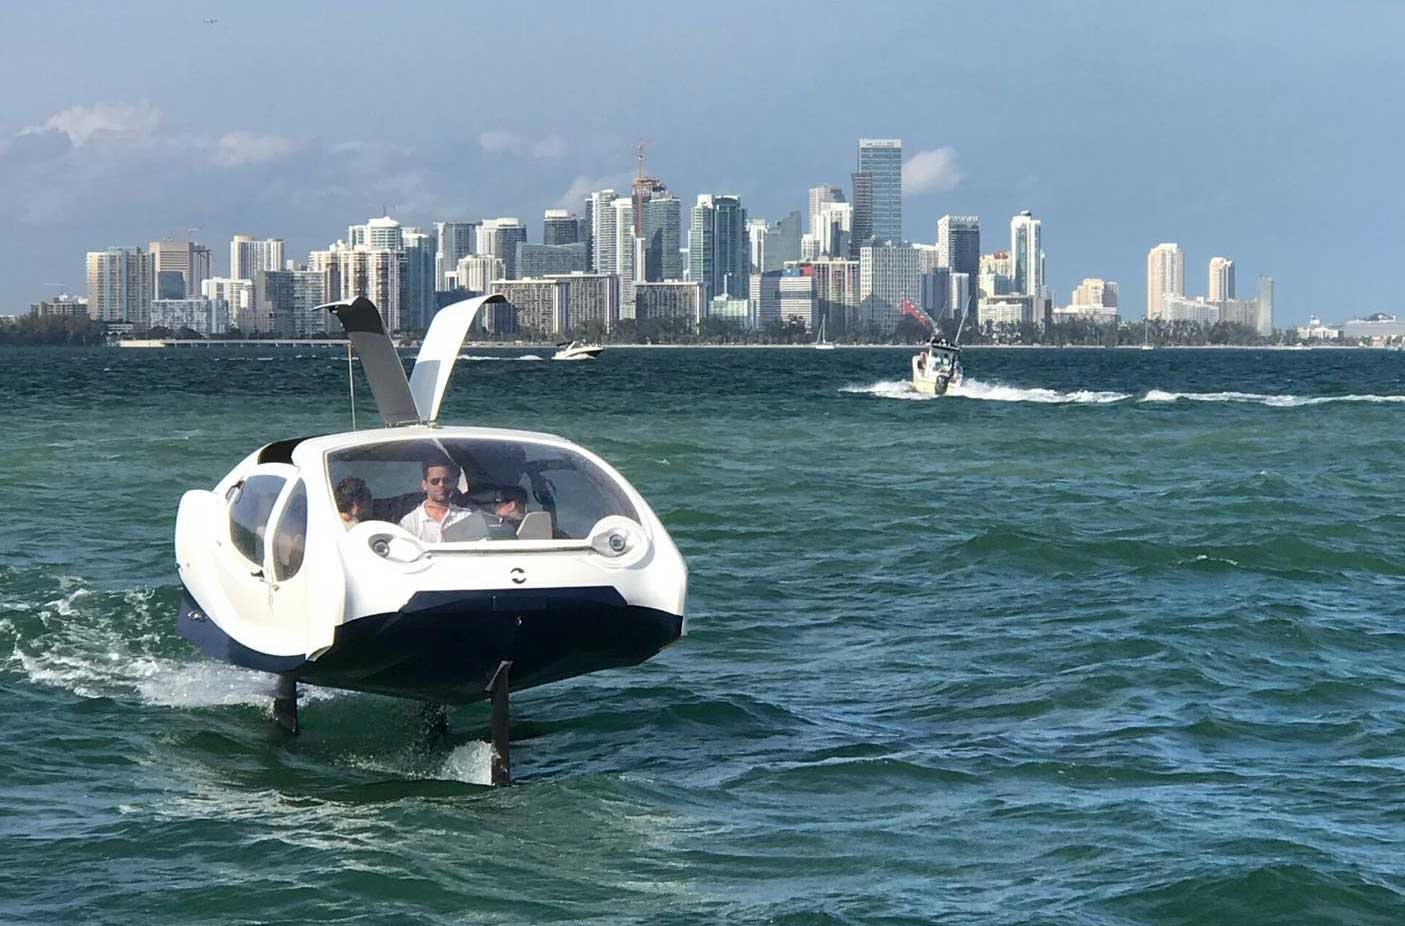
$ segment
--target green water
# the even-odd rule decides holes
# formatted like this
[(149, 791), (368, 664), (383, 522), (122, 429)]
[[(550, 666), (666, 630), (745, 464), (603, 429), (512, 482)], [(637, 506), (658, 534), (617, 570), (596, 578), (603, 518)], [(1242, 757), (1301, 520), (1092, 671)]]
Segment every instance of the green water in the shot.
[(266, 440), (346, 428), (345, 360), (311, 351), (1, 351), (0, 518), (0, 923), (1176, 923), (1405, 923), (1405, 484), (1405, 354), (1367, 351), (968, 351), (968, 384), (953, 398), (913, 401), (901, 384), (907, 351), (610, 350), (595, 364), (553, 364), (484, 351), (459, 365), (444, 421), (551, 430), (601, 453), (649, 498), (690, 564), (689, 636), (648, 663), (514, 696), (514, 788), (484, 788), (486, 708), (455, 709), (449, 741), (426, 742), (413, 704), (367, 695), (311, 690), (294, 740), (270, 724), (269, 678), (205, 661), (172, 630), (178, 592), (170, 536), (181, 491), (211, 485), (243, 455)]

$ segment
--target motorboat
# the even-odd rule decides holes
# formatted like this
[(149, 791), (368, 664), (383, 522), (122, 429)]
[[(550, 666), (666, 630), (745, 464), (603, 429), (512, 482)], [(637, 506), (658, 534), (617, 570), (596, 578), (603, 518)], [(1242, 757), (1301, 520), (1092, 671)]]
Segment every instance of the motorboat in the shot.
[(818, 327), (816, 340), (813, 347), (819, 350), (831, 350), (835, 349), (835, 345), (826, 339), (825, 332), (825, 319), (822, 317)]
[(960, 348), (939, 336), (934, 336), (922, 351), (911, 358), (911, 387), (918, 393), (937, 396), (943, 396), (949, 388), (960, 383), (962, 372), (959, 358)]
[(557, 344), (558, 349), (551, 359), (556, 360), (591, 360), (597, 358), (604, 349), (603, 345), (596, 343), (591, 343), (575, 340), (568, 343)]
[(602, 458), (562, 437), (525, 430), (440, 425), (439, 410), (463, 339), (482, 309), (504, 298), (493, 294), (450, 305), (436, 314), (408, 378), (374, 304), (363, 297), (325, 307), (339, 319), (371, 385), (382, 427), (276, 440), (251, 452), (212, 488), (185, 492), (176, 519), (175, 552), (183, 589), (177, 631), (214, 659), (278, 675), (274, 719), (296, 733), (298, 683), (388, 695), (440, 705), (492, 700), (493, 781), (508, 781), (507, 726), (509, 692), (646, 660), (685, 634), (686, 565), (662, 523), (639, 492)]

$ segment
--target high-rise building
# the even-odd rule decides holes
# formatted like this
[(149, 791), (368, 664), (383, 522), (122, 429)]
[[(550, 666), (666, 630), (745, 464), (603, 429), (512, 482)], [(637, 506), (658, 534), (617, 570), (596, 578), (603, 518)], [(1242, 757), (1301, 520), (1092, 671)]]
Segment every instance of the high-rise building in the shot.
[(154, 256), (140, 248), (123, 248), (116, 247), (87, 253), (88, 313), (93, 320), (114, 323), (129, 323), (140, 329), (146, 327), (156, 279)]
[(437, 236), (428, 234), (415, 227), (402, 228), (400, 257), (401, 269), (401, 327), (405, 330), (426, 330), (438, 308), (435, 295), (437, 289), (436, 270)]
[(1069, 301), (1070, 306), (1080, 306), (1114, 308), (1118, 307), (1117, 294), (1117, 283), (1113, 281), (1108, 281), (1098, 278), (1085, 278), (1074, 290)]
[(580, 222), (574, 214), (565, 209), (549, 209), (544, 211), (543, 222), (543, 245), (554, 246), (581, 243), (580, 234)]
[(615, 265), (614, 248), (616, 234), (614, 229), (615, 213), (610, 205), (618, 196), (612, 188), (591, 193), (586, 202), (587, 217), (590, 221), (591, 232), (588, 247), (591, 269), (596, 272), (612, 272)]
[(62, 293), (54, 298), (39, 301), (30, 305), (30, 315), (37, 317), (88, 317), (88, 306), (86, 298), (76, 298), (66, 293)]
[(317, 308), (329, 301), (326, 292), (327, 274), (313, 270), (280, 270), (276, 271), (262, 271), (258, 274), (259, 290), (255, 300), (266, 306), (271, 322), (271, 331), (282, 337), (306, 337), (326, 333), (328, 329), (328, 313)]
[(497, 280), (506, 279), (503, 261), (499, 258), (488, 255), (469, 255), (460, 259), (456, 267), (457, 288), (473, 293), (486, 294), (491, 290), (492, 283)]
[(781, 269), (789, 262), (801, 260), (802, 215), (797, 211), (791, 211), (767, 230), (766, 255), (767, 269)]
[(873, 176), (866, 172), (860, 171), (852, 174), (852, 222), (850, 240), (850, 249), (853, 256), (857, 257), (858, 249), (875, 237), (873, 209), (874, 183)]
[[(211, 253), (209, 249), (192, 241), (151, 241), (149, 248), (154, 267), (153, 297), (181, 299), (200, 292), (203, 281), (212, 275)], [(166, 287), (160, 286), (165, 273)], [(179, 282), (174, 278), (179, 274)]]
[[(401, 281), (401, 253), (397, 250), (372, 248), (366, 245), (344, 247), (336, 251), (339, 264), (338, 273), (341, 290), (340, 298), (350, 300), (363, 295), (377, 306), (388, 331), (398, 331), (405, 327), (402, 323), (400, 299), (402, 290)], [(256, 300), (261, 314), (270, 310), (264, 296), (258, 292), (256, 280)]]
[[(213, 277), (203, 281), (201, 294), (226, 322), (227, 327), (231, 325), (246, 331), (257, 331), (253, 280)], [(223, 334), (225, 329), (218, 329), (212, 333)], [(329, 298), (323, 301), (333, 301)]]
[(1258, 286), (1257, 297), (1258, 309), (1256, 329), (1261, 336), (1270, 337), (1273, 333), (1273, 321), (1275, 290), (1275, 280), (1268, 275), (1260, 274), (1258, 278)]
[(898, 243), (904, 240), (902, 226), (902, 139), (876, 139), (860, 138), (858, 142), (857, 172), (868, 174), (872, 179), (872, 236), (878, 240)]
[(978, 216), (944, 215), (938, 220), (936, 242), (938, 257), (938, 266), (948, 270), (953, 274), (966, 274), (968, 282), (966, 302), (959, 304), (949, 302), (951, 313), (958, 314), (962, 311), (975, 313), (981, 290), (978, 285), (981, 272), (980, 225)]
[(478, 222), (447, 221), (435, 223), (436, 237), (435, 268), (436, 281), (435, 287), (438, 292), (456, 288), (448, 285), (448, 276), (455, 272), (459, 260), (475, 252)]
[(1147, 285), (1146, 318), (1150, 320), (1163, 319), (1163, 297), (1169, 295), (1184, 296), (1184, 254), (1176, 243), (1161, 243), (1149, 250), (1147, 260)]
[(516, 265), (518, 276), (522, 278), (542, 277), (557, 274), (583, 273), (587, 270), (586, 245), (582, 242), (554, 245), (519, 242), (516, 247)]
[(807, 233), (801, 236), (801, 248), (800, 261), (812, 261), (824, 256), (824, 251), (821, 240), (817, 236)]
[[(492, 291), (505, 297), (513, 308), (513, 331), (531, 336), (555, 337), (565, 329), (569, 298), (565, 281), (561, 277), (500, 280), (492, 282)], [(508, 333), (500, 330), (494, 333)]]
[(683, 274), (680, 246), (681, 206), (677, 198), (666, 190), (658, 189), (641, 202), (641, 213), (637, 218), (644, 250), (643, 268), (636, 268), (636, 277), (647, 281), (678, 280)]
[(632, 310), (634, 319), (640, 321), (678, 320), (695, 329), (700, 322), (702, 305), (700, 298), (702, 288), (700, 282), (671, 280), (667, 281), (637, 283), (634, 288), (635, 301)]
[(917, 249), (901, 244), (870, 244), (860, 247), (860, 294), (859, 317), (861, 322), (884, 334), (892, 334), (904, 313), (917, 312), (921, 301), (920, 258)]
[(366, 224), (348, 226), (347, 241), (350, 247), (365, 246), (374, 249), (397, 250), (402, 246), (402, 235), (400, 223), (387, 215), (369, 220)]
[(1033, 217), (1029, 210), (1024, 210), (1012, 218), (1010, 225), (1012, 274), (1012, 293), (1033, 295), (1037, 298), (1042, 297), (1045, 288), (1041, 222)]
[[(616, 330), (621, 316), (620, 283), (618, 276), (611, 274), (574, 272), (564, 275), (547, 277), (564, 282), (566, 299), (565, 330), (587, 336), (597, 336), (597, 331), (607, 333)], [(578, 242), (575, 246), (584, 249), (584, 244)]]
[(811, 262), (808, 269), (813, 279), (817, 314), (826, 321), (826, 333), (835, 337), (849, 333), (857, 323), (860, 300), (860, 261), (832, 257)]
[(1208, 277), (1207, 300), (1211, 302), (1220, 302), (1236, 299), (1234, 261), (1217, 255), (1210, 260), (1208, 270)]
[(248, 235), (233, 235), (230, 244), (230, 271), (228, 279), (242, 279), (252, 281), (257, 272), (267, 270), (281, 270), (284, 266), (284, 241), (278, 238), (264, 239), (255, 239)]
[(844, 193), (841, 188), (829, 185), (820, 185), (809, 188), (808, 194), (807, 233), (823, 238), (821, 227), (823, 221), (822, 214), (822, 207), (827, 204), (836, 203), (845, 203)]
[(478, 230), (476, 253), (500, 258), (504, 264), (505, 278), (510, 279), (516, 278), (516, 247), (518, 243), (527, 241), (527, 228), (517, 217), (502, 217), (483, 220)]
[(767, 268), (766, 240), (769, 224), (765, 218), (750, 218), (747, 223), (749, 269), (752, 274), (760, 273), (772, 268)]
[(739, 196), (719, 194), (701, 194), (692, 210), (689, 239), (689, 279), (702, 284), (702, 301), (709, 304), (714, 296), (723, 294), (743, 298), (749, 291), (749, 265), (746, 210), (742, 207)]
[(846, 258), (850, 255), (854, 213), (853, 204), (841, 201), (832, 201), (820, 204), (817, 215), (818, 228), (817, 235), (820, 254), (831, 257)]

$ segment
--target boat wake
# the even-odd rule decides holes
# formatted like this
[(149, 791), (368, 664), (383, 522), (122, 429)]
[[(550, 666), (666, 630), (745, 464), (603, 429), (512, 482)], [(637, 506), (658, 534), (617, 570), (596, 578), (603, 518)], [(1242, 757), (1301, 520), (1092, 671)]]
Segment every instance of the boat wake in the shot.
[(1200, 393), (1172, 392), (1152, 389), (1140, 401), (1156, 403), (1171, 403), (1182, 401), (1258, 404), (1273, 407), (1297, 407), (1336, 403), (1405, 403), (1405, 395), (1382, 395), (1306, 396), (1263, 394), (1230, 391)]
[[(1132, 398), (1129, 394), (1107, 391), (1081, 390), (1065, 392), (1042, 388), (1024, 388), (983, 382), (968, 377), (947, 392), (946, 397), (951, 397), (1000, 402), (1026, 402), (1048, 404), (1110, 404)], [(916, 392), (907, 380), (879, 381), (869, 386), (850, 385), (842, 388), (840, 392), (852, 394), (865, 394), (880, 398), (927, 401), (938, 397)]]
[(545, 358), (534, 354), (528, 354), (517, 356), (489, 355), (480, 355), (462, 354), (458, 356), (458, 360), (475, 361), (540, 361)]

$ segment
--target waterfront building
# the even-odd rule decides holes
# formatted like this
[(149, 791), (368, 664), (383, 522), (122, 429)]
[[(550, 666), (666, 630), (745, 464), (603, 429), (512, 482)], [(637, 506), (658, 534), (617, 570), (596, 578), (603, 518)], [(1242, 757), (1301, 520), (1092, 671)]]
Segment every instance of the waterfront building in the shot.
[(749, 290), (749, 266), (746, 213), (738, 196), (722, 194), (701, 194), (692, 210), (689, 237), (689, 279), (702, 284), (702, 300), (708, 304), (715, 295), (745, 296)]
[(1262, 336), (1271, 336), (1273, 332), (1273, 320), (1275, 285), (1273, 278), (1261, 273), (1258, 278), (1257, 309), (1257, 319), (1256, 330)]
[(517, 217), (502, 217), (483, 220), (478, 230), (476, 253), (496, 257), (503, 261), (505, 278), (514, 280), (518, 275), (516, 268), (516, 245), (527, 241), (527, 228)]
[(1211, 302), (1219, 302), (1236, 298), (1234, 264), (1232, 260), (1222, 257), (1214, 257), (1209, 261), (1208, 275), (1207, 299)]
[[(377, 306), (388, 331), (400, 331), (403, 327), (401, 313), (401, 255), (399, 251), (362, 245), (334, 249), (338, 265), (337, 277), (340, 282), (340, 294), (337, 299), (351, 300), (363, 295)], [(266, 318), (272, 323), (270, 307), (258, 290), (256, 279), (256, 301), (261, 319)]]
[(902, 139), (882, 139), (860, 138), (858, 142), (857, 172), (867, 174), (871, 179), (872, 226), (871, 235), (879, 241), (896, 243), (903, 241), (902, 220)]
[(1203, 298), (1190, 298), (1173, 293), (1163, 293), (1161, 297), (1160, 314), (1155, 318), (1170, 322), (1188, 322), (1205, 325), (1213, 325), (1221, 320), (1221, 306), (1207, 301)]
[(449, 275), (455, 274), (458, 263), (462, 258), (475, 253), (477, 230), (479, 223), (463, 221), (443, 221), (434, 223), (436, 238), (435, 265), (435, 291), (444, 291), (460, 287), (450, 285)]
[(151, 241), (149, 248), (153, 263), (154, 275), (152, 297), (182, 299), (193, 293), (199, 293), (203, 281), (211, 276), (211, 255), (209, 249), (192, 241)]
[[(546, 278), (560, 280), (565, 286), (565, 329), (583, 335), (593, 323), (606, 333), (616, 330), (622, 315), (621, 287), (618, 275), (583, 272), (573, 272), (565, 275), (551, 275)], [(575, 246), (583, 248), (583, 242), (578, 242)]]
[(964, 303), (951, 305), (951, 311), (956, 314), (963, 310), (974, 313), (980, 296), (979, 279), (982, 272), (980, 242), (980, 223), (978, 215), (948, 215), (941, 216), (937, 224), (936, 244), (938, 255), (939, 266), (953, 272), (967, 275), (969, 285), (968, 297)]
[(268, 319), (267, 327), (259, 329), (283, 338), (306, 337), (324, 334), (329, 330), (328, 318), (330, 314), (317, 308), (329, 301), (326, 289), (328, 276), (324, 271), (310, 270), (261, 271), (256, 278), (254, 300), (260, 307), (260, 314)]
[(872, 243), (859, 248), (860, 280), (859, 321), (882, 334), (892, 334), (904, 312), (917, 312), (921, 303), (920, 258), (916, 249), (904, 244)]
[(745, 330), (754, 330), (757, 326), (753, 301), (748, 298), (738, 298), (725, 295), (720, 295), (713, 298), (708, 305), (708, 317), (724, 321), (733, 322)]
[(487, 255), (469, 255), (460, 259), (456, 267), (458, 289), (468, 292), (482, 294), (488, 293), (494, 280), (506, 279), (504, 264), (500, 258)]
[(590, 267), (594, 272), (616, 272), (615, 267), (614, 249), (616, 235), (615, 226), (615, 212), (610, 205), (618, 196), (613, 189), (592, 192), (586, 202), (587, 217), (590, 221), (591, 233), (589, 245)]
[(700, 322), (702, 303), (702, 287), (700, 282), (672, 280), (668, 281), (639, 281), (634, 288), (634, 317), (640, 321), (671, 319), (680, 319), (695, 329)]
[(752, 274), (749, 285), (750, 298), (755, 310), (755, 319), (758, 326), (763, 327), (771, 323), (778, 322), (783, 324), (798, 321), (808, 330), (813, 330), (818, 323), (813, 277), (793, 270), (778, 270)]
[(227, 279), (239, 279), (252, 281), (257, 272), (269, 270), (279, 270), (284, 268), (284, 240), (279, 238), (255, 239), (249, 235), (237, 234), (230, 239), (230, 270)]
[(1031, 299), (1027, 295), (1022, 297), (1018, 296), (1009, 296), (980, 302), (979, 315), (982, 324), (988, 324), (994, 326), (1010, 326), (1033, 322), (1034, 312)]
[(1117, 283), (1113, 281), (1108, 281), (1098, 278), (1084, 278), (1074, 290), (1070, 298), (1070, 306), (1083, 306), (1116, 308), (1118, 304), (1117, 295)]
[[(212, 333), (223, 334), (228, 326), (236, 326), (242, 331), (260, 331), (255, 310), (254, 281), (249, 279), (239, 279), (212, 277), (202, 283), (201, 296), (211, 304), (212, 310), (219, 318), (225, 319), (225, 327), (215, 328)], [(271, 330), (270, 326), (265, 326), (263, 330)]]
[(820, 185), (809, 188), (808, 193), (807, 232), (818, 237), (822, 237), (821, 226), (826, 221), (823, 215), (823, 207), (828, 204), (845, 204), (845, 197), (841, 188), (829, 185)]
[(89, 317), (87, 299), (74, 297), (66, 293), (62, 293), (54, 298), (30, 304), (30, 315), (38, 317)]
[(128, 248), (115, 247), (100, 251), (87, 252), (88, 315), (95, 320), (111, 323), (127, 322), (139, 329), (145, 328), (155, 285), (155, 268), (153, 256), (139, 247)]
[(360, 246), (381, 250), (399, 250), (402, 246), (402, 233), (400, 223), (387, 215), (369, 220), (366, 224), (348, 226), (347, 235), (348, 246), (354, 248)]
[(1149, 250), (1147, 260), (1147, 286), (1146, 319), (1155, 320), (1166, 318), (1163, 302), (1167, 296), (1184, 296), (1184, 254), (1176, 243), (1161, 243)]
[(860, 300), (860, 261), (840, 258), (826, 258), (809, 263), (808, 271), (814, 282), (814, 291), (818, 316), (826, 321), (827, 333), (834, 338), (849, 333), (857, 323)]
[(224, 307), (202, 298), (182, 298), (178, 299), (154, 299), (150, 304), (147, 329), (164, 328), (178, 336), (184, 328), (194, 332), (202, 337), (208, 337), (216, 333), (223, 334), (228, 326), (228, 315)]
[(491, 313), (484, 321), (491, 324), (490, 331), (497, 334), (517, 333), (530, 337), (554, 338), (565, 329), (568, 298), (566, 284), (560, 277), (493, 280), (491, 287), (493, 293), (503, 295), (511, 307), (510, 328), (503, 325), (506, 318)]
[(1243, 325), (1252, 328), (1257, 332), (1259, 328), (1259, 304), (1257, 299), (1240, 300), (1236, 299), (1228, 299), (1213, 303), (1219, 308), (1219, 320), (1224, 322)]
[(1033, 218), (1029, 210), (1024, 210), (1012, 218), (1010, 225), (1012, 274), (1011, 287), (1013, 293), (1042, 297), (1045, 288), (1041, 221)]
[(586, 249), (584, 242), (554, 245), (519, 242), (516, 247), (516, 266), (519, 277), (540, 277), (557, 274), (582, 273), (588, 271)]
[[(1335, 328), (1324, 325), (1317, 316), (1311, 315), (1306, 326), (1299, 326), (1294, 330), (1298, 340), (1335, 340), (1343, 334), (1340, 328)], [(1405, 326), (1402, 326), (1402, 334), (1405, 334)]]
[(947, 269), (939, 271), (947, 277), (947, 296), (944, 307), (946, 314), (958, 319), (965, 313), (969, 313), (971, 317), (967, 321), (974, 321), (978, 306), (978, 296), (973, 293), (972, 278), (971, 274)]
[(416, 227), (406, 227), (401, 230), (402, 247), (399, 256), (401, 267), (401, 325), (404, 330), (426, 330), (437, 310), (436, 296), (437, 286), (436, 262), (437, 252), (437, 236), (431, 235)]
[(556, 246), (583, 243), (580, 236), (580, 222), (573, 212), (563, 209), (546, 209), (543, 216), (543, 245)]
[(1119, 320), (1119, 315), (1116, 307), (1110, 307), (1099, 304), (1072, 304), (1053, 309), (1053, 320), (1055, 324), (1061, 324), (1079, 320), (1100, 324), (1117, 324)]

